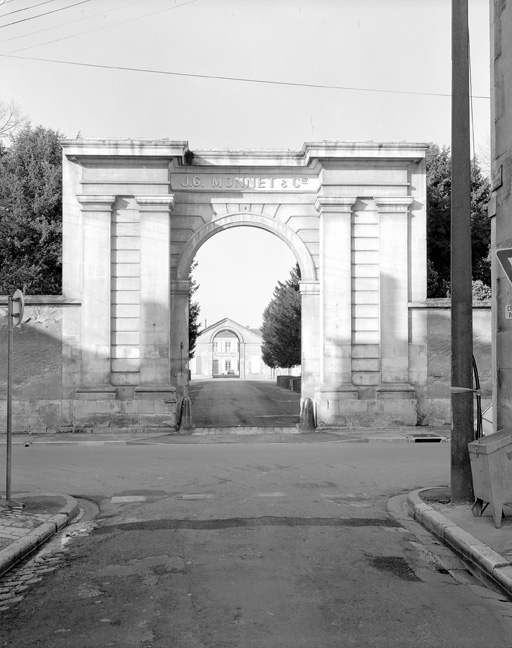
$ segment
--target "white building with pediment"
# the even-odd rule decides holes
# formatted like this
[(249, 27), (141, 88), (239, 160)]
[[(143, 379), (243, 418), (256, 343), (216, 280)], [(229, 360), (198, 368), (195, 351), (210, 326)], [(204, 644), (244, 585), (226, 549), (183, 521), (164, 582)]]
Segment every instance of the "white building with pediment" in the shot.
[(192, 380), (199, 378), (236, 378), (249, 379), (272, 378), (275, 373), (267, 366), (263, 362), (261, 355), (262, 336), (259, 330), (243, 326), (228, 318), (224, 318), (218, 322), (204, 329), (197, 338), (195, 354), (189, 365)]

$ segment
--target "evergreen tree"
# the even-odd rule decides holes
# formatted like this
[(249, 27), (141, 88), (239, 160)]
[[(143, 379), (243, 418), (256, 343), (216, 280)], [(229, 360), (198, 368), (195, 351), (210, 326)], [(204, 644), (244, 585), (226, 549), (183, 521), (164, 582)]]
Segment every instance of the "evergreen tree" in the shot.
[(197, 339), (200, 332), (199, 316), (200, 312), (200, 306), (198, 302), (192, 301), (192, 297), (199, 287), (198, 283), (193, 277), (193, 271), (197, 265), (197, 261), (194, 261), (191, 266), (189, 273), (190, 286), (189, 293), (189, 360), (193, 358), (194, 356)]
[[(449, 149), (432, 144), (426, 154), (427, 178), (427, 225), (428, 297), (446, 297), (449, 290), (450, 266), (451, 174), (451, 157)], [(489, 180), (483, 176), (476, 158), (471, 164), (471, 224), (472, 246), (472, 269), (473, 279), (482, 281), (486, 285), (490, 285), (490, 260), (489, 256), (490, 236), (490, 222), (487, 215), (487, 206), (490, 195)]]
[(262, 358), (264, 363), (271, 368), (281, 367), (288, 368), (301, 364), (301, 298), (299, 289), (300, 271), (298, 264), (290, 272), (290, 278), (284, 282), (279, 281), (274, 291), (272, 299), (263, 313), (263, 323), (261, 329), (263, 341), (262, 348)]
[(62, 218), (62, 172), (60, 136), (58, 132), (46, 128), (26, 126), (14, 136), (11, 146), (1, 148), (0, 161), (0, 294), (10, 294), (14, 288), (19, 288), (28, 294), (59, 294), (61, 290), (61, 240)]

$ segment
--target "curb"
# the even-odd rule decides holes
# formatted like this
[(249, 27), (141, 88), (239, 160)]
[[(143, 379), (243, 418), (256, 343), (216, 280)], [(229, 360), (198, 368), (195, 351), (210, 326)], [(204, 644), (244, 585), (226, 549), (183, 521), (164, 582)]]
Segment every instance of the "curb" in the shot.
[[(79, 504), (73, 497), (66, 495), (51, 493), (39, 493), (38, 496), (55, 496), (64, 498), (66, 502), (65, 506), (56, 514), (50, 518), (44, 523), (23, 537), (17, 540), (4, 549), (0, 551), (0, 577), (31, 553), (47, 541), (56, 533), (66, 526), (74, 518), (79, 514)], [(16, 494), (16, 497), (21, 498), (34, 494), (24, 493), (22, 494)]]
[(496, 552), (435, 510), (422, 500), (420, 494), (425, 491), (431, 491), (433, 488), (422, 488), (407, 494), (407, 507), (410, 515), (463, 558), (469, 562), (502, 588), (508, 594), (512, 596), (512, 564)]

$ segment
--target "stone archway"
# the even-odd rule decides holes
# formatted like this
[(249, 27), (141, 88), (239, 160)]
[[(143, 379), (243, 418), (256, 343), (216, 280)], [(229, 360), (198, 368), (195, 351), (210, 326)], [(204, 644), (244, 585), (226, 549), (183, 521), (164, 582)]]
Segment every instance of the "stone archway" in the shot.
[(63, 292), (69, 306), (63, 314), (63, 410), (72, 411), (77, 424), (90, 414), (97, 421), (172, 421), (172, 395), (186, 393), (188, 378), (187, 363), (189, 266), (199, 246), (220, 230), (238, 226), (260, 227), (278, 236), (292, 249), (302, 271), (302, 396), (314, 398), (319, 426), (416, 425), (425, 416), (427, 399), (426, 318), (426, 207), (425, 144), (353, 142), (306, 143), (300, 151), (269, 151), (196, 150), (190, 157), (187, 142), (82, 139), (64, 142), (63, 239)]

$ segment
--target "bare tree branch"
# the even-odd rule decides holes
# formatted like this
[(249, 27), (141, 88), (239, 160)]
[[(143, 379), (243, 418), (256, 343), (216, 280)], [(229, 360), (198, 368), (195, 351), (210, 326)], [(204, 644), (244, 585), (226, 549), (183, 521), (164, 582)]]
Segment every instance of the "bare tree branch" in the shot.
[(0, 100), (0, 142), (5, 143), (11, 142), (16, 133), (24, 127), (29, 121), (27, 117), (21, 111), (20, 107), (11, 99), (9, 100)]

